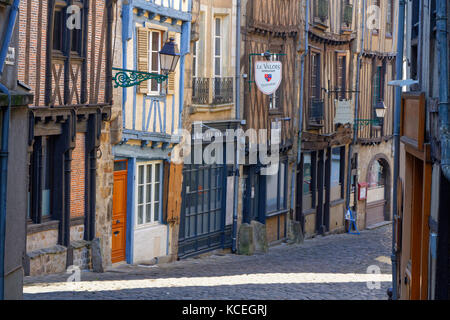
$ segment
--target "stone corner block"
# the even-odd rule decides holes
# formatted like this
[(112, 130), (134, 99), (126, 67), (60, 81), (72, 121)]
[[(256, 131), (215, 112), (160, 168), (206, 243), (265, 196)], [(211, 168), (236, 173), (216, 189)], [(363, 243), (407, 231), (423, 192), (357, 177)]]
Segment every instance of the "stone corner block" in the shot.
[(252, 226), (246, 223), (245, 223), (240, 226), (239, 230), (238, 241), (238, 254), (241, 255), (253, 255), (255, 251), (255, 248), (253, 240), (253, 230)]
[(266, 229), (266, 225), (263, 224), (257, 221), (252, 221), (251, 223), (251, 227), (253, 230), (253, 241), (256, 253), (267, 253), (268, 251), (269, 246), (268, 245)]

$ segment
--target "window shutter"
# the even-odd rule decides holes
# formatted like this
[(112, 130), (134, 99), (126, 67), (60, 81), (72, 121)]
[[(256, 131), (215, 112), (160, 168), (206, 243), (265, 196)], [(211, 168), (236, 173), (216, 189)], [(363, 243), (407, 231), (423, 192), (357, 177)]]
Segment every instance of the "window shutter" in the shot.
[[(137, 65), (138, 71), (147, 72), (149, 71), (149, 35), (147, 29), (140, 27), (137, 30)], [(138, 87), (138, 92), (146, 94), (148, 93), (149, 85), (149, 81), (143, 81)]]
[(175, 72), (171, 73), (170, 72), (168, 79), (168, 94), (170, 95), (174, 95), (175, 93)]
[[(168, 82), (168, 86), (167, 93), (170, 95), (174, 95), (175, 93), (175, 72), (169, 74)], [(168, 38), (165, 40), (167, 41), (171, 38), (177, 39), (176, 38), (176, 33), (172, 31), (170, 31), (166, 33), (166, 34)], [(164, 46), (164, 43), (163, 44)]]

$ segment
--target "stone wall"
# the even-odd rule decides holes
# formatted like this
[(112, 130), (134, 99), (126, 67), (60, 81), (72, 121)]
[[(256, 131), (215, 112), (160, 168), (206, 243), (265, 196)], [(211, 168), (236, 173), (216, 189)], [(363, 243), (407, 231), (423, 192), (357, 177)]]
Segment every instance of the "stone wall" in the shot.
[[(392, 140), (374, 145), (367, 146), (363, 145), (358, 145), (355, 150), (358, 154), (358, 182), (367, 182), (369, 168), (373, 160), (377, 158), (382, 157), (388, 160), (389, 166), (390, 185), (392, 189), (393, 183), (393, 163)], [(357, 201), (357, 226), (359, 230), (363, 230), (365, 228), (366, 218), (366, 201)], [(392, 220), (392, 200), (389, 205), (389, 215)], [(393, 199), (391, 190), (391, 195), (390, 199)]]
[(40, 232), (29, 234), (27, 235), (26, 248), (27, 253), (35, 251), (41, 249), (52, 247), (57, 245), (58, 241), (58, 231), (59, 230), (56, 229), (52, 230), (48, 230)]
[[(96, 213), (96, 236), (100, 241), (102, 268), (111, 265), (112, 234), (112, 218), (113, 198), (114, 176), (114, 156), (112, 150), (112, 146), (121, 142), (123, 129), (122, 122), (122, 88), (118, 88), (113, 88), (113, 103), (110, 121), (103, 122), (100, 143), (100, 151), (101, 157), (97, 160)], [(118, 0), (113, 7), (113, 16), (120, 18), (113, 23), (113, 31), (116, 30), (116, 37), (114, 40), (114, 31), (112, 40), (113, 44), (113, 67), (122, 68), (122, 42), (121, 38), (122, 32), (122, 28), (120, 15), (122, 2)], [(119, 14), (116, 16), (116, 9)]]

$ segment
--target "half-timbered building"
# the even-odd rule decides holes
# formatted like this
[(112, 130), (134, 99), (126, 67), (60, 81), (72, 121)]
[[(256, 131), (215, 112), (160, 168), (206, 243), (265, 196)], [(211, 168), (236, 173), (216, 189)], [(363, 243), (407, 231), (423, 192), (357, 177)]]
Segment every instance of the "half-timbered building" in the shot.
[(344, 230), (344, 216), (345, 208), (347, 161), (348, 147), (352, 139), (352, 127), (346, 123), (335, 123), (336, 111), (340, 103), (349, 103), (354, 97), (353, 75), (351, 66), (352, 60), (351, 48), (355, 37), (354, 30), (354, 18), (356, 14), (352, 5), (353, 1), (329, 0), (312, 0), (304, 2), (301, 49), (304, 60), (303, 73), (304, 81), (301, 99), (303, 114), (301, 136), (301, 156), (297, 178), (296, 219), (301, 222), (306, 238), (315, 234), (324, 234), (330, 232), (338, 232)]
[[(359, 100), (354, 102), (358, 110), (355, 124), (356, 136), (351, 157), (351, 186), (350, 205), (357, 214), (358, 228), (361, 229), (385, 223), (392, 220), (393, 150), (393, 143), (394, 88), (387, 84), (396, 77), (395, 71), (396, 41), (397, 25), (395, 17), (398, 10), (397, 1), (375, 1), (367, 0), (358, 2), (355, 6), (359, 12), (364, 12), (364, 15), (359, 15), (355, 21), (357, 31), (356, 48), (351, 62), (354, 70), (360, 66), (359, 74), (354, 71), (355, 90), (359, 91), (353, 96)], [(377, 117), (377, 109), (382, 109), (383, 117)], [(367, 193), (364, 198), (360, 193), (360, 189), (366, 189)]]
[(174, 189), (181, 190), (175, 185), (181, 183), (181, 172), (170, 160), (173, 149), (181, 140), (177, 134), (182, 124), (181, 120), (184, 104), (184, 83), (185, 55), (189, 52), (189, 47), (192, 1), (178, 0), (132, 0), (122, 4), (120, 23), (122, 27), (122, 40), (119, 44), (122, 48), (122, 62), (113, 66), (125, 70), (157, 75), (162, 73), (159, 53), (172, 38), (180, 50), (180, 59), (175, 71), (168, 74), (168, 79), (162, 82), (155, 78), (144, 81), (138, 85), (122, 88), (122, 99), (122, 141), (114, 146), (114, 187), (112, 233), (112, 262), (149, 263), (173, 256), (172, 247), (174, 225), (171, 212), (179, 210), (180, 204), (172, 198), (168, 200)]
[[(265, 138), (258, 141), (260, 147), (265, 145), (269, 151), (270, 156), (276, 156), (270, 152), (272, 146), (279, 145), (279, 155), (278, 170), (273, 174), (263, 162), (259, 156), (256, 163), (252, 163), (250, 153), (253, 148), (249, 139), (246, 150), (246, 163), (243, 174), (244, 183), (243, 198), (242, 222), (250, 224), (254, 221), (265, 225), (265, 238), (270, 245), (288, 239), (288, 230), (291, 208), (291, 191), (296, 159), (296, 125), (298, 102), (299, 71), (297, 61), (299, 56), (297, 49), (302, 9), (302, 2), (292, 0), (249, 0), (242, 2), (242, 42), (241, 51), (242, 73), (247, 75), (243, 80), (243, 114), (246, 121), (245, 129), (259, 130), (266, 130)], [(282, 65), (282, 81), (276, 92), (270, 95), (263, 94), (256, 86), (254, 77), (255, 63), (260, 61), (280, 61)], [(272, 131), (281, 133), (279, 137), (272, 135)]]
[(96, 198), (97, 182), (97, 163), (102, 157), (100, 150), (103, 126), (109, 121), (112, 101), (111, 54), (112, 0), (89, 0), (71, 1), (49, 0), (42, 1), (30, 0), (20, 2), (19, 27), (19, 80), (31, 88), (35, 98), (27, 113), (29, 130), (23, 133), (28, 136), (29, 154), (28, 178), (27, 203), (27, 237), (26, 241), (25, 274), (32, 275), (65, 271), (68, 266), (76, 265), (81, 268), (102, 267), (101, 248), (108, 248), (107, 244), (101, 239), (101, 226), (107, 217), (107, 212), (96, 213)]

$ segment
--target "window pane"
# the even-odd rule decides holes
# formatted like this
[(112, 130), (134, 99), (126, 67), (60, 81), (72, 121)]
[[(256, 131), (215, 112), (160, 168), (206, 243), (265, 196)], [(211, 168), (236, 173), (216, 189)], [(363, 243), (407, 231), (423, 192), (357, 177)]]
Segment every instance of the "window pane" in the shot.
[(158, 222), (159, 220), (160, 207), (160, 203), (159, 202), (155, 202), (154, 207), (154, 222)]
[(146, 223), (150, 223), (151, 221), (151, 204), (147, 204), (146, 207)]
[[(151, 71), (157, 73), (159, 70), (159, 56), (158, 52), (153, 52), (151, 56)], [(164, 60), (163, 61), (164, 63)]]
[(152, 188), (152, 184), (148, 184), (146, 190), (146, 203), (150, 203), (152, 201), (151, 198)]
[(285, 181), (286, 167), (285, 163), (280, 163), (280, 168), (279, 172), (280, 176), (280, 184), (279, 188), (280, 194), (280, 208), (277, 209), (285, 209)]
[(220, 76), (220, 58), (215, 58), (215, 76)]
[(310, 153), (306, 153), (304, 154), (303, 173), (303, 192), (304, 194), (308, 194), (312, 192), (312, 174), (311, 170), (312, 168), (311, 155)]
[(154, 186), (155, 190), (155, 194), (154, 201), (159, 201), (160, 199), (160, 183), (155, 183)]
[(157, 163), (159, 164), (155, 164), (155, 182), (160, 182), (161, 166), (161, 164)]
[(267, 181), (266, 186), (266, 212), (268, 213), (277, 211), (277, 201), (278, 193), (277, 195), (278, 185), (278, 175), (276, 174), (274, 175), (270, 175), (266, 176)]
[(221, 40), (220, 38), (216, 38), (215, 41), (215, 54), (216, 56), (220, 56), (221, 54)]
[(152, 51), (159, 51), (160, 41), (160, 33), (158, 32), (152, 32)]
[(143, 204), (144, 202), (144, 186), (139, 186), (138, 189), (138, 204)]
[(220, 36), (221, 34), (221, 19), (217, 18), (216, 19), (216, 26), (215, 31), (216, 36)]
[(331, 187), (338, 186), (340, 183), (340, 173), (341, 159), (340, 155), (341, 151), (341, 148), (334, 148), (333, 150), (332, 148), (331, 163)]
[(138, 224), (140, 225), (144, 223), (143, 216), (143, 206), (141, 205), (139, 206), (138, 207)]
[(144, 182), (144, 166), (139, 166), (138, 173), (138, 182), (139, 184), (143, 184)]
[(147, 183), (151, 183), (152, 181), (152, 165), (147, 165), (147, 177), (146, 181)]

